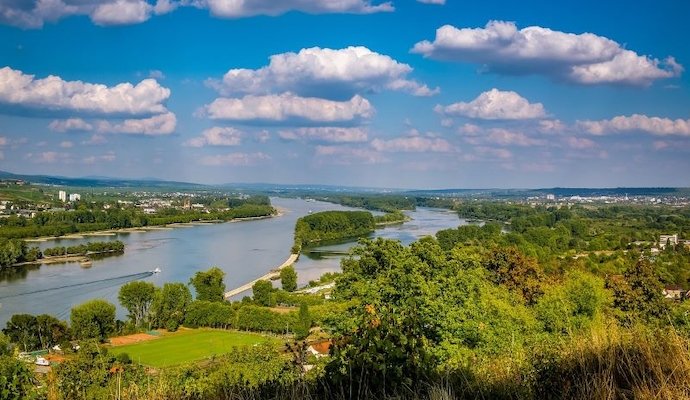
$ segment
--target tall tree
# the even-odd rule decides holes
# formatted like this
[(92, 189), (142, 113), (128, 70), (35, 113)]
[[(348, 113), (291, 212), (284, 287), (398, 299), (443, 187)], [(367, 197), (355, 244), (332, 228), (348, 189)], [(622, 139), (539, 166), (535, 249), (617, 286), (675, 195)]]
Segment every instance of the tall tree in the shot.
[(69, 329), (66, 323), (48, 314), (41, 314), (36, 317), (37, 325), (37, 332), (41, 344), (41, 348), (46, 349), (69, 340)]
[(8, 322), (5, 329), (3, 329), (3, 333), (8, 336), (13, 343), (20, 345), (24, 351), (29, 351), (37, 349), (40, 347), (40, 340), (36, 334), (37, 330), (37, 321), (35, 316), (28, 314), (14, 314)]
[(270, 281), (263, 280), (259, 280), (252, 286), (254, 300), (259, 304), (265, 306), (271, 306), (275, 305), (275, 299), (273, 286)]
[(150, 307), (154, 299), (156, 288), (151, 282), (134, 281), (126, 284), (121, 287), (118, 295), (118, 299), (121, 305), (128, 310), (130, 319), (136, 327), (142, 326), (148, 319)]
[(199, 271), (191, 278), (189, 283), (195, 288), (197, 300), (208, 301), (224, 301), (225, 285), (223, 280), (225, 273), (217, 267), (213, 267), (207, 271)]
[(104, 341), (115, 329), (115, 306), (105, 300), (95, 299), (72, 308), (70, 318), (72, 330), (76, 338), (81, 339), (88, 339), (95, 338)]
[(297, 339), (300, 340), (305, 339), (309, 334), (310, 329), (312, 324), (312, 319), (308, 307), (307, 303), (301, 303), (299, 310), (298, 319), (298, 323), (295, 329), (295, 334)]
[(284, 291), (292, 292), (297, 289), (297, 274), (293, 266), (289, 265), (281, 270), (280, 273), (281, 285)]
[(184, 321), (187, 308), (192, 301), (192, 296), (187, 286), (182, 283), (166, 283), (161, 290), (156, 293), (151, 308), (154, 325), (160, 327), (164, 327), (171, 331), (175, 331)]

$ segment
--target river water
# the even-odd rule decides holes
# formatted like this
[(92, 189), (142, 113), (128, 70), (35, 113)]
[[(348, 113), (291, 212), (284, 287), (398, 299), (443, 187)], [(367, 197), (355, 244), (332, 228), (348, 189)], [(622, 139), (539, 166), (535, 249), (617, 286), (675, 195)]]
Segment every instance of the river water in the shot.
[[(166, 282), (187, 282), (195, 272), (217, 266), (226, 272), (225, 283), (228, 288), (236, 287), (264, 274), (280, 264), (288, 257), (293, 241), (294, 226), (297, 219), (311, 212), (352, 209), (335, 204), (297, 199), (271, 198), (273, 205), (284, 211), (281, 217), (259, 220), (190, 226), (171, 229), (124, 233), (111, 236), (90, 236), (80, 239), (57, 239), (36, 244), (43, 249), (56, 246), (69, 246), (90, 241), (121, 240), (125, 243), (125, 254), (96, 260), (90, 268), (81, 268), (78, 263), (71, 263), (15, 268), (0, 275), (0, 328), (13, 314), (22, 313), (38, 314), (47, 313), (62, 319), (69, 319), (70, 308), (93, 298), (102, 298), (118, 305), (117, 294), (121, 284), (138, 279), (149, 281), (159, 286)], [(396, 239), (406, 244), (426, 235), (432, 235), (438, 230), (456, 227), (466, 222), (447, 210), (420, 208), (407, 213), (413, 221), (377, 230), (372, 236)], [(301, 286), (327, 272), (339, 270), (340, 254), (356, 243), (351, 242), (316, 249), (320, 254), (303, 255), (295, 265)], [(160, 266), (161, 273), (151, 275), (145, 272)], [(118, 318), (124, 319), (126, 313), (118, 306)]]

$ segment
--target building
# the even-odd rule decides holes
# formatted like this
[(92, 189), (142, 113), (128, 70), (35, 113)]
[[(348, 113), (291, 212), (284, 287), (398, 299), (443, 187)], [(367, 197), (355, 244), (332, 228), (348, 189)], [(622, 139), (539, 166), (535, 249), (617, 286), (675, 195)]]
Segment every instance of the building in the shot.
[(555, 201), (555, 195), (553, 194), (547, 194), (546, 196), (546, 200), (551, 201)]
[(67, 195), (66, 191), (62, 191), (61, 189), (58, 194), (59, 200), (63, 201), (61, 202), (66, 202), (67, 200)]
[(72, 202), (79, 201), (81, 199), (80, 194), (74, 193), (69, 195), (69, 201)]
[(663, 250), (666, 246), (668, 244), (674, 246), (678, 244), (678, 236), (677, 234), (669, 235), (662, 235), (664, 234), (660, 235), (659, 244), (659, 248)]
[(680, 300), (686, 295), (686, 291), (681, 287), (677, 285), (670, 285), (665, 287), (662, 293), (666, 299), (675, 300)]

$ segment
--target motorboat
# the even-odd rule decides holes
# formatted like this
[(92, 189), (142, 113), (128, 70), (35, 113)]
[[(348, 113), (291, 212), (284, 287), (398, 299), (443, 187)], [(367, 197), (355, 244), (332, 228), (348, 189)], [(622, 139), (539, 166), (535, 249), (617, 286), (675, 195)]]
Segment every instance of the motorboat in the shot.
[(156, 267), (155, 269), (151, 271), (153, 274), (157, 274), (161, 272), (161, 268), (160, 267)]

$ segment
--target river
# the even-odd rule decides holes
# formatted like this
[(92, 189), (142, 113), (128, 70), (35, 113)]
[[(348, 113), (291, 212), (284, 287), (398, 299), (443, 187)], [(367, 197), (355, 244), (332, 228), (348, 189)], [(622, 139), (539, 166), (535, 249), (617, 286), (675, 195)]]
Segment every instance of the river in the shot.
[[(70, 308), (90, 299), (101, 298), (116, 304), (119, 287), (126, 282), (137, 279), (149, 281), (159, 286), (166, 282), (187, 282), (195, 272), (217, 266), (226, 272), (225, 283), (228, 288), (236, 287), (264, 274), (285, 260), (293, 243), (293, 233), (296, 219), (311, 212), (330, 210), (350, 210), (351, 208), (329, 203), (283, 198), (271, 198), (273, 205), (284, 211), (282, 216), (268, 219), (190, 226), (171, 229), (124, 233), (111, 236), (90, 236), (80, 239), (58, 239), (37, 243), (41, 249), (57, 246), (69, 246), (91, 241), (120, 240), (125, 243), (125, 254), (94, 260), (91, 268), (81, 268), (78, 263), (55, 264), (11, 269), (0, 275), (0, 327), (4, 327), (6, 322), (13, 314), (24, 313), (36, 314), (47, 313), (62, 319), (69, 319)], [(406, 213), (413, 219), (406, 223), (377, 230), (372, 236), (397, 239), (406, 244), (442, 229), (453, 228), (466, 223), (454, 213), (444, 210), (420, 208)], [(346, 251), (355, 241), (332, 246), (325, 246), (315, 250), (325, 252), (320, 255), (303, 255), (295, 265), (301, 286), (327, 272), (339, 270), (340, 255), (331, 254)], [(159, 266), (162, 272), (153, 275), (145, 273)], [(118, 318), (124, 319), (126, 313), (118, 306)]]

